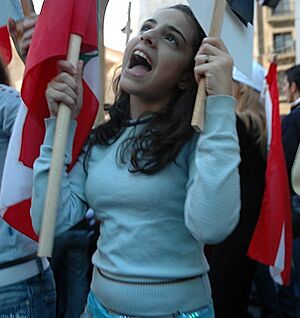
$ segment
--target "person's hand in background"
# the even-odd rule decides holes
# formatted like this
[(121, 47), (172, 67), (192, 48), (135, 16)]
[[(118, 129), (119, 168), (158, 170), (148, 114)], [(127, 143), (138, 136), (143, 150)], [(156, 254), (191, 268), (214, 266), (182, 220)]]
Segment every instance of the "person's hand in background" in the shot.
[(15, 20), (10, 18), (8, 21), (8, 27), (10, 35), (14, 43), (16, 49), (20, 57), (23, 61), (25, 64), (25, 62), (31, 42), (35, 27), (38, 17), (35, 13), (31, 13), (31, 14), (23, 18), (22, 20), (16, 21)]

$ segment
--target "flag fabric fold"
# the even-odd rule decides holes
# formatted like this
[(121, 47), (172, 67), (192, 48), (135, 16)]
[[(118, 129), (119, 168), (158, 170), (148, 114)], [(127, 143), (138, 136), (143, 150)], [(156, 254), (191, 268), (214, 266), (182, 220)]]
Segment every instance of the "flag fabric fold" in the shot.
[(12, 50), (9, 35), (8, 29), (6, 25), (1, 27), (0, 28), (0, 54), (2, 61), (4, 65), (8, 65), (10, 62), (12, 58)]
[[(21, 92), (24, 102), (30, 111), (24, 127), (22, 147), (20, 157), (21, 161), (27, 166), (32, 166), (35, 159), (39, 154), (39, 145), (42, 143), (44, 134), (44, 118), (49, 117), (49, 112), (45, 96), (45, 92), (47, 85), (50, 81), (57, 73), (57, 61), (60, 59), (66, 59), (70, 34), (74, 33), (82, 36), (83, 41), (82, 52), (87, 52), (97, 48), (97, 27), (96, 4), (95, 0), (84, 1), (68, 0), (64, 1), (64, 4), (60, 9), (58, 0), (46, 0), (43, 5), (43, 9), (38, 19), (35, 31), (27, 58), (24, 79)], [(85, 136), (90, 129), (94, 119), (90, 115), (93, 105), (83, 108), (78, 121), (79, 126), (77, 130), (83, 135), (82, 129), (85, 129)], [(77, 144), (75, 136), (75, 147), (73, 155), (75, 160), (82, 146), (82, 142)], [(26, 151), (26, 145), (35, 142), (34, 152), (30, 152)], [(31, 127), (35, 127), (41, 134), (32, 138), (30, 131), (35, 131)], [(82, 116), (86, 120), (82, 126)], [(77, 134), (77, 139), (81, 136)]]
[[(97, 50), (97, 19), (96, 0), (79, 1), (75, 0), (65, 0), (62, 7), (59, 0), (45, 0), (41, 13), (38, 19), (26, 62), (25, 73), (21, 92), (24, 103), (20, 108), (17, 121), (14, 128), (16, 132), (11, 138), (3, 175), (0, 199), (0, 213), (6, 221), (24, 234), (36, 240), (38, 238), (27, 223), (31, 221), (29, 212), (32, 184), (32, 165), (39, 154), (39, 148), (43, 141), (45, 130), (44, 119), (50, 116), (45, 96), (45, 91), (49, 82), (57, 73), (57, 60), (66, 59), (70, 34), (79, 34), (82, 38), (82, 54)], [(87, 54), (88, 58), (84, 67), (83, 84), (84, 90), (82, 111), (77, 119), (78, 123), (74, 141), (72, 166), (76, 161), (79, 154), (94, 123), (98, 108), (98, 89), (99, 81), (95, 81), (99, 76), (99, 63), (95, 65), (96, 56)], [(8, 193), (9, 186), (13, 181), (16, 185), (14, 193)], [(26, 224), (20, 224), (22, 219), (19, 215), (26, 213)], [(11, 154), (13, 159), (7, 160)], [(91, 64), (95, 66), (86, 67)], [(24, 202), (27, 202), (24, 209)]]
[(273, 9), (275, 9), (278, 4), (280, 0), (259, 0), (259, 4), (262, 5), (268, 6)]
[(267, 158), (266, 179), (265, 189), (259, 218), (248, 249), (248, 256), (259, 262), (270, 266), (270, 272), (275, 282), (284, 285), (288, 285), (290, 280), (292, 249), (292, 236), (291, 209), (289, 185), (282, 142), (279, 109), (279, 96), (277, 82), (277, 64), (271, 63), (266, 79), (266, 94), (265, 98), (266, 112), (271, 114), (271, 137), (270, 146)]

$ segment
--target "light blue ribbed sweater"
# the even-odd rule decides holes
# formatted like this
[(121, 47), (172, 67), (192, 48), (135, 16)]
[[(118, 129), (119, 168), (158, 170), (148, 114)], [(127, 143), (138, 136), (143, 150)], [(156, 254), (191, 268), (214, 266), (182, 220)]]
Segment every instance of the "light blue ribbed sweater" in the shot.
[[(93, 146), (86, 173), (83, 167), (84, 153), (69, 174), (64, 170), (56, 233), (61, 233), (84, 217), (87, 205), (93, 208), (101, 224), (98, 248), (93, 257), (93, 263), (102, 273), (95, 269), (92, 288), (98, 299), (103, 305), (117, 312), (138, 316), (158, 316), (177, 311), (187, 311), (199, 308), (210, 300), (210, 289), (207, 277), (208, 267), (203, 250), (204, 244), (219, 242), (231, 233), (238, 221), (240, 206), (240, 196), (238, 166), (240, 161), (238, 141), (235, 122), (234, 99), (228, 96), (214, 96), (207, 99), (205, 131), (201, 136), (197, 135), (183, 147), (175, 161), (153, 176), (128, 172), (128, 167), (116, 165), (116, 151), (121, 142), (138, 127), (129, 126), (117, 141), (111, 146)], [(49, 119), (47, 123), (47, 133), (40, 157), (35, 163), (32, 214), (35, 228), (39, 233), (48, 174), (55, 119)], [(75, 126), (72, 121), (65, 164), (69, 163)]]

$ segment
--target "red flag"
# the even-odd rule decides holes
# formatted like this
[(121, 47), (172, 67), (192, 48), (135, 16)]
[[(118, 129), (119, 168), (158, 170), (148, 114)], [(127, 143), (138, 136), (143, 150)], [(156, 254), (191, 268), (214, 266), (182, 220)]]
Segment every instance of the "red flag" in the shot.
[(1, 27), (0, 28), (0, 54), (4, 65), (8, 65), (10, 62), (12, 58), (12, 52), (10, 40), (8, 30), (6, 25)]
[[(24, 127), (22, 147), (20, 158), (24, 164), (31, 167), (35, 159), (39, 154), (39, 147), (43, 140), (44, 132), (44, 118), (49, 116), (45, 95), (45, 91), (48, 83), (57, 73), (57, 61), (60, 59), (66, 59), (70, 34), (77, 34), (83, 36), (83, 53), (97, 48), (97, 31), (96, 0), (91, 0), (87, 1), (65, 0), (62, 6), (58, 0), (45, 0), (42, 11), (38, 19), (31, 46), (27, 58), (24, 79), (21, 93), (25, 104), (28, 108), (29, 112)], [(78, 120), (79, 126), (77, 130), (80, 134), (77, 133), (73, 158), (76, 159), (78, 154), (93, 123), (94, 117), (90, 115), (97, 108), (91, 109), (92, 105), (87, 106), (89, 107), (84, 107)], [(32, 151), (26, 151), (26, 146), (34, 143), (35, 147), (30, 146)], [(41, 133), (38, 136), (37, 131)]]
[(266, 184), (262, 204), (260, 216), (251, 240), (248, 252), (248, 256), (262, 263), (270, 266), (271, 275), (276, 282), (284, 285), (288, 285), (290, 280), (292, 249), (292, 236), (291, 213), (290, 196), (289, 185), (281, 136), (281, 131), (279, 109), (279, 98), (277, 82), (277, 65), (272, 63), (266, 78), (266, 108), (270, 107), (272, 116), (271, 125), (271, 141), (267, 159), (266, 180)]
[[(45, 96), (45, 91), (48, 83), (57, 73), (57, 61), (66, 58), (70, 33), (82, 35), (82, 52), (88, 52), (97, 49), (97, 19), (96, 0), (79, 1), (75, 0), (66, 0), (62, 3), (58, 0), (45, 0), (41, 13), (38, 19), (26, 62), (25, 74), (21, 91), (25, 106), (21, 107), (11, 139), (3, 175), (0, 202), (0, 211), (6, 221), (24, 234), (33, 238), (38, 239), (31, 226), (29, 212), (32, 183), (32, 168), (34, 161), (39, 154), (39, 148), (43, 141), (45, 131), (44, 118), (49, 117), (49, 113)], [(91, 129), (95, 119), (98, 107), (98, 103), (95, 92), (99, 89), (92, 86), (93, 82), (88, 82), (85, 67), (83, 86), (84, 86), (83, 107), (77, 121), (78, 121), (73, 150), (73, 165)], [(94, 73), (99, 67), (90, 67)], [(93, 75), (93, 81), (99, 75), (98, 73)], [(28, 215), (21, 219), (20, 213)], [(18, 181), (11, 184), (15, 177)]]

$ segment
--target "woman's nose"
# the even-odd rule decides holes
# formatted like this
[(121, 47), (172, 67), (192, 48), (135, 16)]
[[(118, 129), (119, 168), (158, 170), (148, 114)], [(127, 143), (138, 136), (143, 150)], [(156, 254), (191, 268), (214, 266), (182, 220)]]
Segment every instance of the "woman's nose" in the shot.
[(147, 31), (142, 34), (141, 34), (140, 38), (143, 42), (151, 47), (154, 47), (156, 44), (155, 34), (154, 34), (153, 30), (149, 30)]

